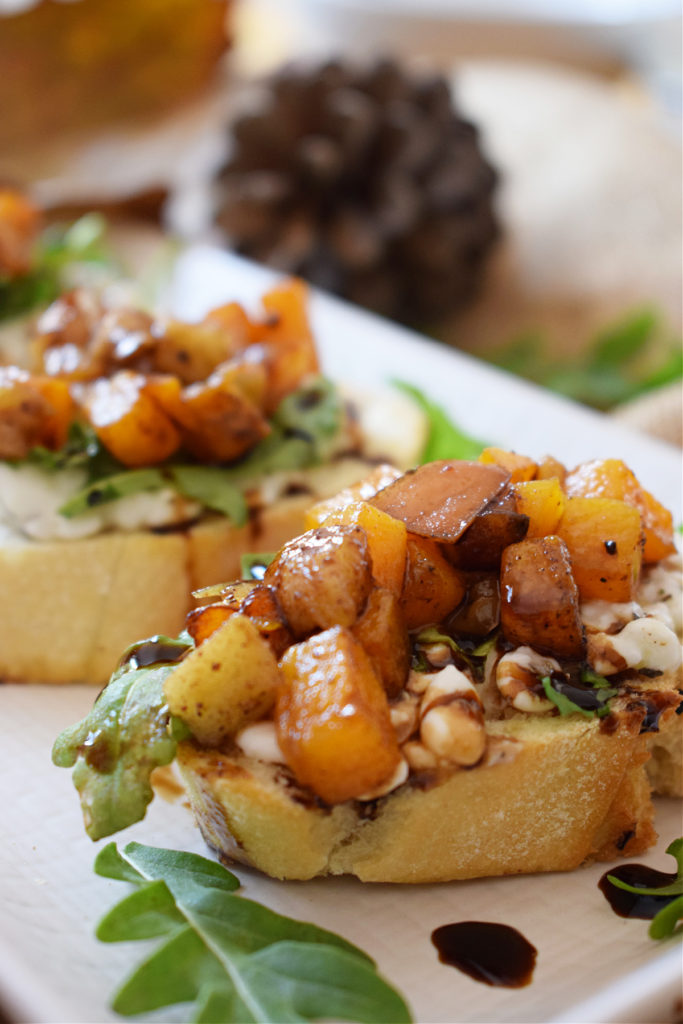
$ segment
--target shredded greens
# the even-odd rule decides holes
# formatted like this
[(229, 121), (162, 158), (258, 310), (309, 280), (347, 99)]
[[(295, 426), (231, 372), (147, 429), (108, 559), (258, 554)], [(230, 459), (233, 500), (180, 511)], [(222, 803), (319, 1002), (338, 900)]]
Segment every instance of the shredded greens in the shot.
[(442, 459), (475, 459), (489, 443), (472, 438), (453, 422), (443, 408), (429, 399), (422, 391), (410, 383), (400, 380), (392, 380), (393, 385), (410, 396), (424, 413), (428, 422), (428, 433), (424, 448), (418, 461), (425, 463)]
[(111, 1007), (126, 1017), (181, 1003), (193, 1003), (192, 1021), (234, 1024), (279, 1024), (331, 1019), (374, 1024), (409, 1024), (411, 1015), (402, 997), (377, 972), (374, 962), (363, 952), (339, 936), (314, 925), (283, 916), (238, 894), (240, 880), (220, 865), (198, 855), (130, 843), (121, 851), (111, 842), (96, 856), (95, 871), (101, 876), (130, 883), (135, 888), (100, 921), (96, 933), (101, 942), (159, 939), (159, 943), (115, 994)]
[[(135, 662), (123, 662), (82, 722), (66, 728), (56, 739), (52, 753), (53, 763), (60, 767), (73, 767), (73, 782), (79, 793), (86, 831), (93, 840), (107, 836), (143, 818), (153, 796), (151, 773), (155, 767), (169, 764), (175, 757), (177, 743), (163, 689), (164, 681), (176, 665), (172, 664), (155, 665), (147, 668), (135, 668)], [(163, 637), (168, 644), (175, 642)]]
[(660, 315), (651, 309), (637, 309), (594, 337), (583, 354), (569, 361), (554, 355), (551, 340), (535, 332), (522, 335), (487, 357), (498, 366), (571, 398), (604, 410), (612, 408), (654, 388), (681, 379), (683, 375), (683, 355), (680, 339), (667, 334)]
[(57, 472), (67, 468), (77, 468), (86, 471), (86, 481), (83, 487), (60, 507), (59, 512), (67, 518), (74, 518), (103, 504), (115, 501), (128, 495), (170, 487), (180, 494), (228, 517), (238, 527), (247, 521), (246, 491), (256, 485), (261, 477), (279, 471), (291, 471), (316, 465), (325, 460), (344, 422), (342, 400), (333, 384), (323, 377), (317, 377), (301, 386), (296, 392), (286, 397), (274, 412), (271, 422), (271, 432), (242, 459), (227, 466), (207, 466), (174, 458), (155, 467), (128, 469), (111, 456), (101, 444), (91, 427), (78, 423), (72, 424), (66, 444), (57, 453), (38, 446), (30, 452), (25, 462), (48, 472)]
[(106, 221), (101, 215), (90, 212), (67, 227), (53, 225), (44, 232), (37, 249), (34, 268), (30, 272), (15, 278), (0, 278), (0, 322), (9, 320), (48, 305), (70, 286), (69, 273), (77, 265), (87, 264), (102, 267), (114, 267), (115, 261), (105, 242)]
[(612, 875), (607, 876), (610, 883), (620, 889), (639, 895), (650, 895), (658, 897), (672, 897), (671, 901), (656, 914), (649, 927), (649, 936), (654, 939), (660, 939), (675, 935), (683, 935), (683, 886), (683, 836), (673, 841), (667, 848), (666, 853), (675, 858), (677, 865), (677, 877), (671, 884), (656, 888), (648, 888), (637, 886), (633, 886)]

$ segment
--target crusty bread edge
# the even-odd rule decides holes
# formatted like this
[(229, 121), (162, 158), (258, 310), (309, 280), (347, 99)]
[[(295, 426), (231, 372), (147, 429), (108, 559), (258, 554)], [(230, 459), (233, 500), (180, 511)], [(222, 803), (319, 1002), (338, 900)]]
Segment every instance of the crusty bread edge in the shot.
[(433, 783), (412, 781), (370, 805), (350, 802), (330, 808), (322, 805), (295, 784), (285, 767), (257, 761), (238, 753), (202, 749), (190, 741), (179, 745), (178, 762), (198, 825), (208, 843), (224, 860), (242, 860), (277, 878), (306, 879), (325, 874), (356, 874), (362, 881), (422, 883), (500, 875), (570, 870), (587, 861), (641, 853), (655, 841), (650, 787), (643, 767), (648, 755), (646, 737), (638, 734), (637, 724), (622, 723), (615, 733), (608, 734), (595, 719), (521, 716), (515, 719), (488, 723), (493, 757), (472, 769), (460, 769)]

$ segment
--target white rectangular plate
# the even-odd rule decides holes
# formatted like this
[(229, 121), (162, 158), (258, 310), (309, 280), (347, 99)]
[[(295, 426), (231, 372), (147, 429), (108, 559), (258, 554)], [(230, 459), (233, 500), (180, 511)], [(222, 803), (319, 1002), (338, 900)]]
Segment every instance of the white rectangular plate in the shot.
[[(281, 912), (333, 929), (365, 949), (403, 994), (420, 1024), (443, 1022), (638, 1022), (672, 1020), (680, 983), (680, 946), (649, 941), (646, 922), (617, 918), (596, 887), (606, 865), (596, 865), (572, 873), (409, 887), (363, 884), (352, 879), (318, 880), (306, 883), (278, 883), (238, 867), (245, 894)], [(124, 884), (95, 877), (91, 868), (97, 849), (84, 835), (77, 798), (67, 773), (50, 765), (50, 749), (57, 732), (86, 714), (95, 694), (86, 687), (0, 686), (0, 771), (3, 782), (3, 842), (0, 846), (0, 895), (3, 903), (0, 936), (0, 1004), (13, 1019), (41, 1024), (92, 1024), (120, 1019), (108, 1009), (108, 999), (141, 957), (145, 944), (102, 945), (92, 935), (97, 919), (127, 891)], [(332, 299), (315, 294), (311, 311), (326, 371), (335, 377), (374, 386), (396, 376), (414, 383), (445, 406), (463, 427), (477, 436), (536, 456), (549, 451), (570, 465), (593, 456), (621, 456), (680, 520), (680, 453), (616, 426), (606, 419)], [(438, 925), (470, 918), (514, 925), (538, 948), (538, 960), (532, 984), (517, 991), (484, 986), (439, 962), (429, 934)], [(236, 298), (254, 306), (273, 275), (211, 249), (189, 251), (180, 261), (172, 294), (172, 307), (181, 315), (197, 316), (212, 304)], [(207, 853), (184, 805), (156, 800), (145, 820), (115, 838), (122, 844), (132, 839), (148, 844)], [(674, 865), (663, 850), (681, 831), (681, 802), (661, 799), (657, 806), (660, 844), (641, 861), (668, 870)], [(174, 1009), (151, 1019), (168, 1021), (185, 1019)]]

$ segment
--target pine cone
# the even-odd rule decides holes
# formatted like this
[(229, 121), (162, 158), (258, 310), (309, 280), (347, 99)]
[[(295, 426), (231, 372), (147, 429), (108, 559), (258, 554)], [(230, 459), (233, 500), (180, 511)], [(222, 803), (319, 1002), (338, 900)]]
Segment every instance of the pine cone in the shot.
[(476, 129), (453, 108), (450, 88), (444, 77), (415, 77), (392, 61), (384, 60), (363, 71), (334, 61), (313, 67), (288, 66), (265, 82), (256, 108), (236, 118), (232, 130), (232, 151), (217, 180), (217, 222), (236, 251), (308, 281), (403, 322), (428, 324), (464, 305), (476, 291), (485, 259), (498, 233), (492, 202), (497, 176), (480, 151)]

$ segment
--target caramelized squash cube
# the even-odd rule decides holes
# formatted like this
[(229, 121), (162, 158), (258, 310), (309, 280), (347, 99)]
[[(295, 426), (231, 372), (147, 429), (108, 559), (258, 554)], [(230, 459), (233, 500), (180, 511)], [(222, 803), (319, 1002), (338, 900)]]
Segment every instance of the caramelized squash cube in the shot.
[(562, 485), (567, 474), (567, 470), (563, 463), (562, 463), (554, 457), (549, 455), (545, 455), (539, 460), (535, 477), (536, 480), (541, 480), (557, 478)]
[(676, 551), (673, 536), (673, 521), (671, 513), (648, 492), (642, 487), (633, 473), (623, 461), (615, 459), (590, 460), (578, 466), (565, 479), (565, 490), (570, 497), (598, 497), (618, 499), (638, 509), (641, 516), (645, 539), (643, 559), (646, 563), (655, 562)]
[(413, 629), (440, 622), (453, 612), (463, 599), (466, 588), (461, 576), (445, 557), (440, 545), (434, 540), (409, 533), (407, 539), (407, 565), (401, 603), (407, 627)]
[(518, 511), (529, 518), (527, 538), (537, 538), (554, 534), (563, 514), (566, 502), (566, 496), (557, 477), (520, 482), (515, 485)]
[(362, 611), (372, 586), (371, 566), (367, 539), (363, 530), (356, 526), (336, 525), (309, 531), (286, 544), (267, 568), (264, 578), (265, 583), (274, 587), (286, 620), (296, 638), (300, 638), (318, 629), (327, 629), (335, 625), (352, 626)]
[(634, 597), (642, 560), (643, 535), (640, 515), (637, 509), (617, 499), (594, 497), (574, 497), (568, 499), (557, 533), (565, 541), (571, 557), (572, 569), (582, 600), (600, 599), (620, 603), (631, 601)]
[(331, 510), (322, 523), (326, 526), (340, 524), (361, 527), (366, 534), (372, 566), (372, 575), (376, 585), (388, 589), (399, 598), (402, 590), (406, 563), (407, 531), (405, 524), (365, 501), (356, 500), (350, 502), (343, 507)]
[(403, 614), (397, 598), (391, 591), (377, 587), (370, 594), (364, 612), (352, 628), (353, 634), (362, 645), (389, 698), (397, 697), (406, 682), (411, 662), (411, 646)]
[(121, 371), (108, 378), (101, 378), (90, 384), (85, 397), (85, 410), (88, 420), (105, 447), (121, 462), (128, 467), (139, 467), (153, 465), (163, 461), (176, 451), (180, 443), (180, 434), (168, 416), (146, 390), (146, 377), (130, 371)]
[(208, 639), (236, 610), (223, 603), (214, 603), (191, 610), (186, 617), (186, 629), (192, 637), (197, 648)]
[(479, 456), (479, 460), (482, 464), (499, 466), (509, 474), (511, 482), (516, 483), (533, 479), (538, 469), (537, 464), (533, 459), (498, 447), (486, 447)]
[(395, 733), (391, 724), (386, 694), (362, 646), (346, 628), (334, 627), (288, 649), (280, 663), (282, 682), (278, 690), (275, 717), (279, 745), (296, 779), (328, 804), (336, 804), (359, 797), (381, 785), (395, 772), (400, 760), (400, 753)]
[(303, 281), (292, 279), (272, 289), (264, 295), (262, 302), (268, 318), (262, 323), (252, 325), (252, 339), (264, 347), (269, 375), (268, 384), (267, 407), (269, 412), (275, 409), (281, 400), (296, 389), (309, 376), (320, 372), (317, 351), (306, 312), (307, 288)]
[(164, 690), (170, 711), (185, 722), (198, 742), (207, 747), (219, 747), (246, 725), (267, 716), (274, 706), (280, 675), (276, 658), (254, 624), (244, 614), (233, 614), (202, 644), (189, 653), (165, 681)]
[(565, 543), (557, 535), (540, 538), (526, 539), (507, 548), (503, 556), (501, 567), (501, 626), (505, 639), (516, 645), (530, 646), (542, 652), (568, 658), (582, 658), (585, 653), (585, 639), (580, 614), (579, 592), (572, 573), (572, 563)]

